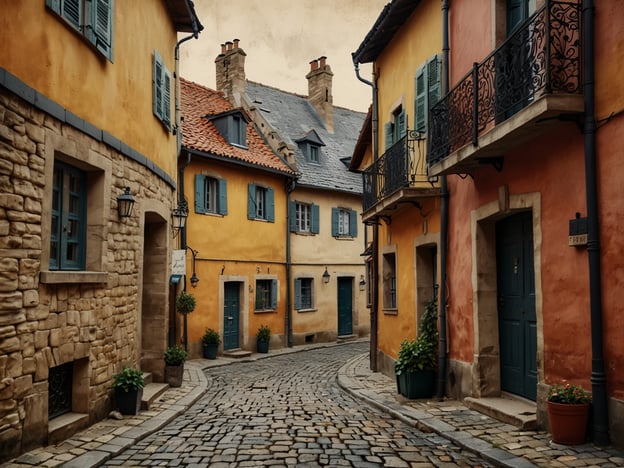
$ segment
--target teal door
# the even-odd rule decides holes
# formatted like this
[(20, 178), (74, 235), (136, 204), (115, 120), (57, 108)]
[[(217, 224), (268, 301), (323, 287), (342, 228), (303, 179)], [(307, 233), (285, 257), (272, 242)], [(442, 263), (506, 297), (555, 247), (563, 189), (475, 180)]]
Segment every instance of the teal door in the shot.
[(524, 212), (507, 218), (497, 223), (496, 228), (497, 249), (496, 247), (497, 264), (498, 310), (501, 371), (501, 389), (532, 400), (536, 400), (537, 382), (537, 330), (535, 305), (534, 269), (532, 223), (532, 212)]
[(338, 335), (340, 336), (352, 334), (352, 305), (353, 283), (353, 278), (340, 277), (338, 280)]
[(224, 285), (224, 320), (223, 343), (223, 350), (236, 349), (240, 347), (239, 340), (240, 312), (240, 283), (236, 282), (226, 282)]

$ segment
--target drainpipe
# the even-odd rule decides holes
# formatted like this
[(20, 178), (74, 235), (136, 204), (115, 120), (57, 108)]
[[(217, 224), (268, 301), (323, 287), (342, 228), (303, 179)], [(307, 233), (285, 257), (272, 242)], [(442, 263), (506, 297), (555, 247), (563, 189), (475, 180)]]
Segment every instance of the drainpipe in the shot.
[(287, 181), (285, 189), (286, 193), (286, 211), (287, 215), (286, 232), (286, 310), (285, 317), (286, 343), (289, 348), (293, 346), (292, 323), (292, 295), (291, 280), (292, 274), (291, 270), (292, 266), (291, 261), (291, 244), (290, 221), (290, 194), (294, 191), (296, 184), (296, 179), (294, 178)]
[(584, 0), (582, 20), (583, 24), (584, 49), (583, 53), (584, 61), (584, 144), (586, 195), (588, 224), (588, 241), (587, 246), (589, 269), (589, 284), (592, 360), (591, 382), (592, 386), (593, 414), (593, 430), (594, 442), (601, 447), (609, 444), (608, 405), (606, 386), (606, 375), (604, 370), (601, 291), (601, 277), (598, 208), (596, 157), (595, 89), (594, 74), (595, 70), (594, 59), (594, 29), (595, 7), (592, 0)]
[[(446, 176), (442, 175), (440, 179), (440, 195), (441, 199), (440, 220), (440, 274), (439, 297), (439, 325), (440, 329), (439, 338), (439, 351), (437, 397), (441, 401), (444, 397), (446, 384), (447, 362), (447, 319), (446, 315), (447, 309), (447, 294), (446, 289), (448, 233), (449, 216), (448, 212), (449, 208), (449, 196)], [(445, 96), (449, 90), (449, 4), (448, 0), (442, 0), (442, 49), (443, 53), (442, 62), (441, 91), (441, 95)]]
[[(377, 331), (378, 327), (377, 323), (378, 311), (378, 283), (377, 279), (378, 259), (378, 222), (376, 219), (373, 225), (372, 273), (370, 281), (372, 289), (371, 294), (370, 331), (370, 368), (373, 372), (378, 370), (377, 357)], [(372, 88), (372, 124), (373, 146), (373, 161), (378, 160), (378, 112), (377, 89), (375, 77), (372, 82), (365, 79), (360, 75), (358, 60), (352, 52), (352, 59), (357, 79), (366, 84)]]

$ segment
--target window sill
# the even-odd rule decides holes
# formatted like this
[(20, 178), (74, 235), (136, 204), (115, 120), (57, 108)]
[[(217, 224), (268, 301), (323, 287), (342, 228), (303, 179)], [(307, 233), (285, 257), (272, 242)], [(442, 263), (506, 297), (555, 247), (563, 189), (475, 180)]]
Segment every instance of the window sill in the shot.
[(46, 284), (64, 284), (79, 283), (83, 284), (108, 283), (108, 272), (78, 271), (40, 271), (40, 282)]
[(319, 309), (313, 308), (308, 308), (304, 309), (297, 309), (295, 310), (299, 313), (304, 313), (315, 312)]
[(335, 236), (335, 239), (338, 240), (349, 240), (351, 241), (355, 239), (355, 237), (354, 236), (346, 235), (343, 235), (339, 236)]
[(309, 231), (290, 231), (293, 233), (297, 235), (306, 236), (312, 236), (316, 235), (316, 234)]
[(382, 312), (386, 315), (398, 315), (398, 309), (396, 308), (384, 308)]
[(254, 310), (254, 313), (271, 313), (277, 311), (274, 309), (263, 309), (257, 310), (258, 309)]

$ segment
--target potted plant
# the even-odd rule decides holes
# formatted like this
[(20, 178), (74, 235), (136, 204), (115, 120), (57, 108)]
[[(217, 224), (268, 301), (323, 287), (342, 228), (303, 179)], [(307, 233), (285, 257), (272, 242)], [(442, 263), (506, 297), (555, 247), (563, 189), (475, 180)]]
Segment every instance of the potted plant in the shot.
[(437, 304), (434, 298), (428, 302), (420, 322), (419, 335), (417, 339), (402, 341), (397, 360), (394, 364), (398, 390), (400, 394), (410, 399), (431, 397), (434, 391), (435, 373), (437, 358), (438, 335), (437, 324)]
[(134, 415), (138, 414), (140, 408), (144, 384), (144, 379), (142, 371), (124, 365), (122, 370), (113, 376), (114, 382), (113, 386), (115, 393), (115, 397), (118, 409), (123, 414), (130, 415)]
[(265, 325), (261, 325), (258, 330), (257, 335), (257, 349), (258, 353), (268, 353), (269, 349), (270, 337), (270, 330), (269, 326)]
[(172, 387), (180, 387), (182, 383), (184, 370), (184, 363), (188, 355), (187, 351), (182, 347), (178, 345), (167, 348), (164, 354), (165, 368), (165, 381)]
[(196, 306), (196, 302), (195, 298), (192, 294), (185, 292), (187, 291), (182, 291), (178, 296), (176, 300), (176, 308), (181, 314), (186, 315), (190, 313), (194, 310)]
[(552, 438), (553, 442), (568, 445), (577, 445), (585, 442), (591, 396), (581, 387), (577, 385), (567, 384), (566, 385), (556, 384), (550, 388), (547, 400), (547, 409)]
[(211, 359), (216, 359), (217, 357), (218, 347), (221, 341), (219, 333), (215, 330), (211, 328), (207, 328), (202, 338), (203, 348), (203, 352), (204, 358)]

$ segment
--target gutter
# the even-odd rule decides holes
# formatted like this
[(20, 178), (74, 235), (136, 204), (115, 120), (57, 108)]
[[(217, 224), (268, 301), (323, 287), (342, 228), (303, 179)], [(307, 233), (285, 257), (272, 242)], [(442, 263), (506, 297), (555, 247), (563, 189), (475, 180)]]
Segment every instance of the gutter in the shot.
[(292, 318), (292, 291), (291, 282), (292, 272), (291, 249), (290, 215), (290, 196), (296, 186), (296, 178), (294, 177), (286, 182), (285, 190), (286, 192), (286, 211), (287, 215), (286, 230), (286, 309), (285, 318), (286, 344), (289, 348), (293, 347)]

